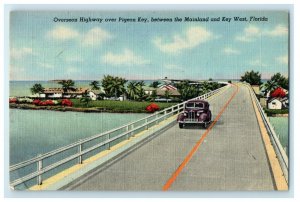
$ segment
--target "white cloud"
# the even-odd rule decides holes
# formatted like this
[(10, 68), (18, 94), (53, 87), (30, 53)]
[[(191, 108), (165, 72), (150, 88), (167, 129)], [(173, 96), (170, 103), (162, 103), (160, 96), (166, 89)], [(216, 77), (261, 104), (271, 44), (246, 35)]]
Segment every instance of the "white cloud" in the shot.
[(261, 35), (261, 30), (257, 27), (253, 25), (249, 25), (249, 26), (245, 28), (242, 34), (237, 36), (236, 37), (235, 39), (239, 41), (245, 42), (249, 42), (253, 41), (253, 40)]
[(261, 36), (274, 37), (283, 36), (288, 34), (288, 28), (284, 26), (279, 24), (273, 29), (268, 30), (268, 29), (263, 30), (253, 25), (250, 25), (244, 29), (243, 33), (237, 36), (236, 37), (235, 39), (239, 41), (245, 42), (249, 42), (253, 41), (259, 37)]
[(54, 65), (48, 63), (42, 62), (38, 62), (37, 65), (41, 67), (49, 69), (53, 69), (54, 67)]
[(112, 35), (108, 32), (105, 30), (98, 27), (95, 27), (87, 32), (83, 37), (83, 45), (98, 45), (102, 43), (104, 41), (112, 38)]
[(34, 55), (32, 49), (33, 48), (24, 47), (22, 48), (12, 48), (10, 54), (13, 59), (19, 59), (26, 56), (30, 55)]
[(272, 36), (280, 36), (287, 35), (288, 33), (288, 28), (282, 25), (278, 25), (272, 30), (268, 30), (264, 32), (265, 35)]
[(126, 66), (133, 65), (143, 65), (148, 64), (151, 62), (148, 60), (146, 60), (142, 58), (142, 57), (135, 54), (130, 50), (125, 48), (123, 52), (119, 54), (115, 54), (111, 52), (109, 52), (105, 55), (102, 57), (102, 61), (108, 64), (115, 65), (115, 66), (120, 65), (128, 65)]
[(77, 31), (69, 27), (61, 26), (57, 26), (52, 30), (47, 33), (47, 37), (58, 40), (63, 41), (74, 39), (80, 37), (80, 33)]
[(236, 50), (238, 49), (229, 48), (231, 47), (227, 47), (223, 49), (223, 52), (228, 55), (239, 54), (240, 54), (240, 51)]
[(260, 59), (257, 59), (249, 61), (249, 65), (254, 66), (265, 67), (269, 66)]
[(76, 30), (69, 27), (63, 26), (57, 26), (46, 34), (48, 38), (60, 41), (77, 40), (79, 41), (77, 42), (82, 42), (82, 45), (87, 46), (94, 45), (98, 45), (102, 43), (104, 41), (112, 38), (112, 34), (105, 30), (99, 27), (95, 27), (91, 29), (84, 33), (80, 33)]
[(153, 42), (162, 52), (174, 54), (179, 53), (184, 50), (187, 49), (193, 48), (199, 45), (200, 44), (205, 42), (213, 38), (213, 34), (209, 31), (204, 28), (200, 27), (191, 27), (182, 35), (174, 35), (172, 38), (172, 42), (163, 42), (163, 39), (159, 37), (153, 40)]
[(277, 61), (282, 64), (288, 64), (288, 56), (287, 55), (285, 56), (281, 56), (276, 58)]

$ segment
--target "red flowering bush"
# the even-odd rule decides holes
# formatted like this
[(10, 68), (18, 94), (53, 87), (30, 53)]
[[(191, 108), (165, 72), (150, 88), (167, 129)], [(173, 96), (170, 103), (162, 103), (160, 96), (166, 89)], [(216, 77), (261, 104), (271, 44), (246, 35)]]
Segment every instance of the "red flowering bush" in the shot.
[(61, 105), (64, 106), (72, 107), (73, 105), (73, 103), (68, 99), (64, 99), (61, 101)]
[(41, 106), (51, 106), (55, 104), (52, 100), (41, 101), (39, 100), (35, 100), (34, 99), (33, 104)]
[(46, 101), (42, 101), (37, 104), (40, 106), (46, 106), (47, 105)]
[(148, 112), (154, 112), (159, 110), (159, 106), (157, 104), (153, 103), (151, 103), (151, 104), (147, 106), (145, 110)]
[(45, 101), (46, 105), (54, 105), (54, 102), (51, 100), (47, 100)]
[(42, 101), (38, 99), (35, 99), (35, 101), (34, 99), (32, 103), (35, 105), (40, 105), (38, 104)]
[(276, 89), (271, 93), (271, 97), (281, 97), (281, 98), (286, 96), (286, 95), (285, 91), (281, 88), (280, 87)]
[(9, 103), (16, 103), (17, 102), (17, 98), (9, 98)]

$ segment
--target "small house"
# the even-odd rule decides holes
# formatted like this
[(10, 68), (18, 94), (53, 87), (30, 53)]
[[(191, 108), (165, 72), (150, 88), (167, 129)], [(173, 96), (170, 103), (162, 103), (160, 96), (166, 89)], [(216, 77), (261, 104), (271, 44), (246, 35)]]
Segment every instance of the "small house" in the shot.
[(163, 97), (164, 99), (166, 92), (167, 91), (168, 91), (170, 98), (173, 98), (180, 97), (181, 94), (179, 93), (177, 89), (175, 90), (176, 89), (170, 90), (168, 90), (157, 89), (157, 96), (159, 97)]
[(163, 91), (170, 90), (168, 91), (172, 90), (176, 90), (178, 89), (174, 86), (170, 84), (165, 84), (161, 85), (158, 87), (158, 89)]
[(156, 91), (156, 88), (145, 86), (142, 87), (146, 95), (152, 95), (153, 92)]
[(282, 109), (283, 103), (282, 105), (281, 98), (274, 97), (276, 98), (271, 98), (273, 99), (269, 100), (268, 105), (268, 109)]
[(61, 88), (45, 88), (43, 93), (41, 93), (40, 92), (39, 97), (44, 98), (62, 98), (63, 93), (63, 89)]
[(68, 89), (65, 93), (64, 90), (61, 88), (45, 88), (43, 93), (41, 93), (40, 92), (39, 97), (44, 98), (79, 98), (83, 97), (83, 93), (84, 94), (87, 92), (88, 88), (82, 88)]
[(93, 100), (97, 100), (101, 94), (102, 94), (106, 93), (102, 90), (104, 89), (99, 89), (101, 90), (89, 90), (88, 93), (89, 97)]

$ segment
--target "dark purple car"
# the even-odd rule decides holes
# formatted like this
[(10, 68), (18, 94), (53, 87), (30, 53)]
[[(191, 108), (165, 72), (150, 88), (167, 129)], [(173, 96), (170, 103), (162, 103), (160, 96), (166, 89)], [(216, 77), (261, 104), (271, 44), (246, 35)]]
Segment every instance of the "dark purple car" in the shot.
[(178, 115), (177, 120), (177, 121), (179, 124), (179, 128), (183, 128), (185, 124), (192, 123), (198, 123), (203, 124), (203, 125), (206, 129), (207, 127), (211, 121), (212, 116), (211, 112), (209, 108), (209, 104), (207, 101), (201, 100), (191, 100), (187, 102), (186, 102), (184, 106), (184, 111)]

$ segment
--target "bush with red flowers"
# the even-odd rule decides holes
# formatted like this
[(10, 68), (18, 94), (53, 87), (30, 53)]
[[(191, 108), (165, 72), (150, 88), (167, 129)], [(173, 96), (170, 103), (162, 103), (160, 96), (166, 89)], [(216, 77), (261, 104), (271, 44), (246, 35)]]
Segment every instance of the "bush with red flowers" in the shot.
[(72, 107), (73, 103), (68, 99), (64, 99), (61, 101), (61, 105), (64, 106)]
[(51, 100), (47, 100), (45, 101), (46, 105), (54, 105), (54, 102)]
[(16, 103), (17, 102), (17, 98), (9, 98), (9, 103)]
[(148, 112), (154, 112), (159, 110), (159, 106), (157, 104), (153, 103), (151, 103), (151, 104), (147, 106), (145, 110)]
[(271, 97), (281, 97), (282, 98), (286, 96), (286, 95), (285, 91), (281, 88), (280, 87), (276, 89), (271, 93)]
[(32, 103), (35, 105), (40, 105), (38, 104), (42, 101), (38, 99), (35, 99), (35, 101), (34, 99)]

